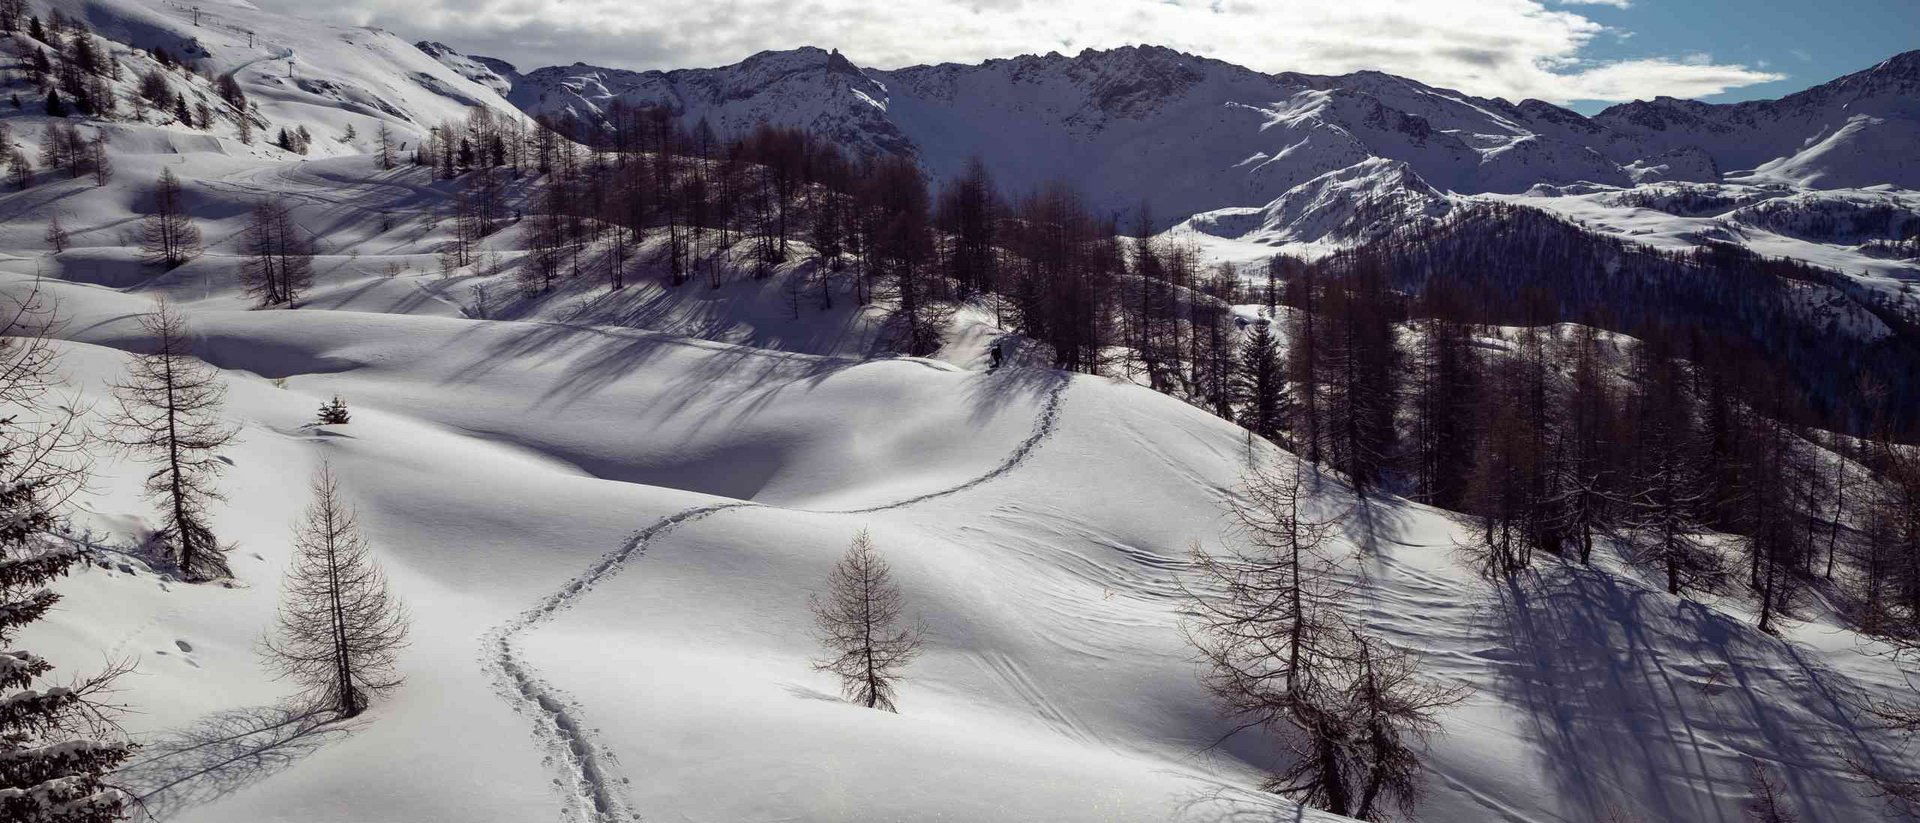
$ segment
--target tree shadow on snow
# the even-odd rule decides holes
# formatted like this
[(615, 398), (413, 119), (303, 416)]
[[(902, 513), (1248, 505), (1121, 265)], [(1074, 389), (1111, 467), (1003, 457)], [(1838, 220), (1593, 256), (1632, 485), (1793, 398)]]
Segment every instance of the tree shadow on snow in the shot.
[(966, 394), (972, 406), (970, 421), (977, 426), (982, 424), (1007, 407), (1037, 405), (1070, 380), (1071, 372), (1045, 367), (1029, 367), (1008, 365), (992, 371), (975, 373), (967, 383)]
[[(1309, 813), (1306, 807), (1287, 800), (1278, 795), (1210, 781), (1189, 775), (1185, 775), (1203, 785), (1181, 795), (1176, 802), (1179, 810), (1176, 820), (1194, 823), (1309, 823)], [(1313, 812), (1313, 820), (1331, 816)]]
[(1511, 648), (1482, 651), (1496, 673), (1493, 692), (1525, 715), (1519, 728), (1539, 749), (1539, 760), (1564, 808), (1623, 809), (1648, 820), (1741, 821), (1740, 800), (1747, 795), (1745, 760), (1775, 762), (1807, 819), (1818, 819), (1836, 803), (1861, 797), (1846, 773), (1846, 757), (1875, 757), (1848, 709), (1858, 690), (1845, 677), (1807, 662), (1790, 644), (1707, 607), (1594, 569), (1549, 565), (1494, 585), (1493, 636), (1508, 638)]
[(347, 737), (362, 727), (360, 723), (338, 720), (333, 714), (283, 706), (260, 706), (217, 712), (185, 728), (165, 732), (142, 742), (136, 761), (114, 773), (111, 780), (136, 798), (144, 819), (163, 820), (223, 798), (285, 770), (326, 744)]

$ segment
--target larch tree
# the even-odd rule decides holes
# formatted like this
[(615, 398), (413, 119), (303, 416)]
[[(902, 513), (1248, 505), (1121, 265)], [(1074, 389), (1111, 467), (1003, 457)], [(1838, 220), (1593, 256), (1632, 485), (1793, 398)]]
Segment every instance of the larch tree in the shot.
[(353, 509), (342, 497), (332, 468), (323, 465), (311, 483), (313, 497), (295, 531), (295, 555), (286, 577), (280, 613), (274, 632), (260, 644), (265, 661), (282, 677), (296, 682), (310, 707), (352, 717), (364, 711), (372, 699), (397, 687), (403, 681), (396, 671), (397, 654), (406, 645), (410, 619), (405, 608), (391, 593), (386, 579), (358, 525)]
[(1337, 814), (1350, 814), (1356, 806), (1344, 754), (1351, 730), (1345, 720), (1341, 665), (1354, 656), (1350, 636), (1341, 619), (1338, 602), (1351, 589), (1336, 577), (1337, 560), (1331, 553), (1331, 537), (1345, 514), (1319, 515), (1312, 511), (1308, 491), (1310, 470), (1291, 458), (1286, 467), (1264, 466), (1249, 472), (1240, 495), (1231, 498), (1232, 513), (1248, 549), (1213, 555), (1196, 547), (1192, 558), (1200, 583), (1186, 592), (1194, 614), (1183, 628), (1207, 665), (1203, 683), (1237, 726), (1234, 731), (1259, 728), (1286, 742), (1295, 757), (1294, 764), (1268, 781), (1265, 788)]
[(223, 551), (209, 524), (208, 505), (223, 498), (214, 484), (224, 465), (216, 453), (236, 436), (237, 430), (219, 419), (226, 392), (216, 372), (193, 357), (186, 319), (164, 301), (140, 320), (151, 339), (151, 352), (132, 355), (128, 377), (113, 386), (119, 409), (111, 424), (114, 441), (154, 467), (145, 480), (145, 494), (161, 511), (162, 527), (154, 534), (187, 581), (205, 581), (230, 575)]
[(1350, 634), (1354, 653), (1347, 666), (1351, 669), (1348, 713), (1355, 729), (1351, 770), (1356, 780), (1356, 807), (1352, 815), (1363, 821), (1386, 820), (1390, 809), (1397, 809), (1411, 817), (1424, 791), (1424, 770), (1420, 751), (1429, 738), (1440, 729), (1435, 713), (1466, 698), (1468, 687), (1443, 685), (1422, 676), (1417, 655), (1356, 631)]
[(816, 670), (831, 672), (839, 678), (845, 698), (868, 707), (897, 713), (896, 692), (902, 669), (918, 655), (921, 642), (919, 628), (903, 623), (904, 597), (892, 580), (890, 567), (877, 552), (867, 531), (857, 532), (846, 554), (829, 574), (826, 597), (814, 596), (810, 601), (820, 640), (832, 657), (815, 663)]
[(1797, 823), (1799, 818), (1793, 811), (1783, 783), (1770, 767), (1756, 759), (1748, 759), (1748, 784), (1750, 796), (1744, 807), (1744, 819), (1752, 823)]
[(17, 148), (11, 148), (0, 146), (0, 151), (4, 151), (6, 155), (6, 166), (8, 178), (18, 190), (24, 190), (32, 185), (33, 179), (33, 166), (31, 161), (23, 151)]
[(1196, 548), (1193, 557), (1200, 583), (1186, 590), (1191, 616), (1184, 628), (1207, 666), (1203, 682), (1236, 725), (1229, 735), (1257, 727), (1285, 742), (1294, 757), (1290, 765), (1267, 781), (1264, 788), (1331, 813), (1382, 821), (1393, 807), (1409, 811), (1422, 793), (1421, 744), (1439, 728), (1434, 714), (1465, 697), (1464, 689), (1439, 685), (1421, 676), (1417, 658), (1353, 627), (1340, 604), (1355, 588), (1340, 578), (1330, 542), (1346, 514), (1318, 515), (1309, 501), (1308, 477), (1319, 471), (1297, 458), (1287, 458), (1288, 467), (1263, 466), (1252, 471), (1230, 506), (1249, 549), (1212, 555)]
[(296, 306), (299, 298), (312, 284), (312, 243), (295, 223), (285, 202), (276, 196), (259, 201), (251, 211), (242, 237), (243, 259), (239, 279), (247, 294), (257, 300), (260, 307), (279, 305)]
[(110, 141), (106, 131), (102, 129), (97, 129), (87, 145), (88, 161), (96, 187), (104, 187), (110, 182), (113, 174), (113, 166), (112, 157), (108, 147)]
[(65, 251), (71, 244), (71, 235), (63, 225), (58, 214), (51, 216), (44, 234), (44, 238), (50, 250), (57, 254)]
[(201, 233), (187, 211), (180, 183), (170, 168), (163, 168), (154, 188), (152, 209), (142, 221), (142, 258), (148, 265), (159, 265), (170, 269), (198, 257), (204, 249)]
[(128, 667), (118, 664), (85, 679), (57, 686), (47, 681), (54, 664), (13, 644), (21, 628), (44, 617), (61, 599), (46, 586), (86, 559), (76, 547), (57, 543), (52, 535), (59, 505), (85, 481), (85, 437), (79, 404), (55, 396), (62, 383), (47, 335), (52, 313), (35, 293), (0, 308), (0, 408), (0, 581), (0, 820), (28, 823), (99, 823), (123, 819), (134, 799), (104, 782), (104, 776), (129, 759), (135, 748), (124, 741), (98, 697)]
[(1695, 422), (1684, 386), (1686, 377), (1683, 367), (1653, 342), (1635, 350), (1631, 372), (1632, 389), (1627, 400), (1628, 416), (1635, 421), (1636, 436), (1631, 443), (1629, 489), (1624, 522), (1634, 530), (1630, 544), (1636, 559), (1660, 570), (1669, 595), (1711, 588), (1720, 573), (1718, 558), (1703, 542), (1710, 502), (1704, 486), (1705, 479), (1694, 448)]

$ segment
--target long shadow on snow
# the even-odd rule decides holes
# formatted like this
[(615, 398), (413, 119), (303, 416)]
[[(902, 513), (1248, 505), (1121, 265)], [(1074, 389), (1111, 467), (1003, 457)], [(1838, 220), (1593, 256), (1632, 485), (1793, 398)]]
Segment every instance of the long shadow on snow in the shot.
[(283, 771), (327, 743), (342, 739), (358, 730), (357, 724), (335, 720), (331, 714), (274, 705), (224, 711), (210, 715), (183, 729), (166, 732), (142, 743), (139, 759), (114, 773), (112, 781), (133, 795), (149, 819), (162, 820), (218, 800)]
[(1818, 820), (1824, 799), (1854, 795), (1856, 788), (1844, 775), (1846, 748), (1835, 747), (1835, 734), (1861, 739), (1839, 694), (1852, 691), (1844, 676), (1809, 666), (1784, 642), (1690, 600), (1678, 600), (1600, 570), (1563, 566), (1542, 568), (1494, 587), (1494, 631), (1511, 639), (1509, 659), (1494, 661), (1497, 694), (1524, 713), (1541, 762), (1565, 807), (1597, 810), (1617, 807), (1650, 820), (1737, 821), (1737, 805), (1710, 800), (1746, 795), (1745, 758), (1776, 762), (1807, 819)]

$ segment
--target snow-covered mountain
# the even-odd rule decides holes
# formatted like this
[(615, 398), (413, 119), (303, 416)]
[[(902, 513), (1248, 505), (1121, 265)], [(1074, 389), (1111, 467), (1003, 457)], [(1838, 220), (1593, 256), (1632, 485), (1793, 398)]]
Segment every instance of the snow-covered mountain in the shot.
[[(162, 50), (188, 61), (206, 77), (233, 76), (257, 109), (260, 123), (271, 129), (306, 127), (315, 138), (310, 152), (321, 155), (363, 153), (381, 123), (386, 123), (402, 141), (412, 139), (444, 121), (461, 119), (476, 105), (507, 113), (515, 110), (495, 89), (468, 79), (396, 35), (380, 29), (320, 23), (259, 9), (244, 0), (189, 3), (166, 0), (81, 0), (57, 5), (63, 13), (83, 21), (138, 71), (148, 66), (145, 56), (125, 49)], [(0, 51), (25, 54), (26, 37), (0, 39)], [(231, 128), (223, 122), (210, 133), (231, 138)], [(130, 72), (123, 81), (130, 89), (137, 76)], [(195, 88), (193, 94), (204, 98), (210, 88)], [(240, 151), (237, 141), (228, 140), (229, 150)], [(346, 138), (350, 126), (357, 137)]]
[[(1518, 194), (1538, 184), (1590, 183), (1620, 186), (1659, 181), (1717, 182), (1724, 176), (1826, 188), (1887, 184), (1920, 188), (1920, 162), (1910, 148), (1920, 141), (1920, 52), (1905, 53), (1875, 67), (1779, 100), (1723, 105), (1665, 99), (1615, 106), (1592, 119), (1543, 101), (1485, 99), (1370, 70), (1341, 76), (1266, 73), (1159, 47), (1128, 48), (883, 70), (861, 69), (837, 53), (810, 48), (760, 54), (722, 68), (634, 72), (578, 64), (519, 73), (496, 61), (484, 62), (485, 82), (509, 84), (509, 100), (530, 113), (601, 123), (613, 104), (668, 106), (689, 123), (704, 120), (719, 133), (737, 132), (761, 121), (800, 126), (856, 149), (912, 154), (935, 176), (952, 175), (977, 155), (1004, 181), (1065, 180), (1082, 188), (1106, 211), (1130, 210), (1145, 201), (1165, 225), (1198, 211), (1269, 204), (1294, 186), (1373, 157), (1398, 161), (1440, 191)], [(463, 72), (477, 63), (435, 43), (421, 46)]]
[[(161, 48), (241, 83), (264, 126), (312, 131), (309, 156), (239, 139), (232, 121), (187, 125), (163, 112), (55, 119), (23, 76), (0, 75), (29, 105), (0, 112), (22, 156), (40, 157), (59, 126), (109, 136), (113, 173), (97, 177), (36, 165), (25, 187), (0, 186), (0, 304), (38, 294), (60, 308), (57, 348), (77, 407), (113, 415), (130, 354), (153, 348), (136, 319), (164, 297), (188, 320), (193, 351), (227, 391), (219, 423), (236, 428), (206, 517), (232, 554), (234, 581), (191, 586), (142, 557), (161, 517), (141, 492), (152, 466), (105, 447), (68, 515), (95, 562), (55, 587), (67, 598), (20, 643), (83, 675), (104, 655), (138, 664), (117, 701), (142, 756), (117, 778), (159, 821), (266, 823), (952, 820), (992, 823), (1343, 822), (1256, 789), (1291, 758), (1284, 741), (1233, 729), (1204, 689), (1185, 634), (1191, 546), (1233, 546), (1228, 504), (1248, 465), (1293, 460), (1229, 420), (1119, 376), (1066, 373), (1019, 349), (991, 370), (987, 344), (1015, 336), (990, 301), (957, 306), (932, 357), (876, 357), (893, 301), (823, 277), (805, 241), (770, 271), (749, 273), (750, 238), (706, 251), (724, 283), (669, 286), (672, 232), (651, 230), (629, 253), (631, 280), (609, 289), (609, 244), (583, 244), (582, 264), (544, 296), (528, 289), (538, 173), (516, 174), (501, 194), (513, 214), (457, 264), (463, 181), (368, 156), (380, 124), (409, 138), (478, 107), (600, 118), (615, 104), (663, 103), (724, 133), (773, 119), (865, 151), (906, 153), (943, 175), (978, 152), (1012, 191), (1065, 176), (1115, 212), (1148, 200), (1163, 224), (1217, 256), (1325, 252), (1408, 232), (1436, 235), (1426, 251), (1524, 258), (1533, 238), (1650, 270), (1652, 253), (1727, 241), (1846, 274), (1792, 289), (1819, 328), (1887, 339), (1902, 333), (1844, 289), (1850, 281), (1892, 296), (1920, 276), (1911, 252), (1920, 196), (1901, 184), (1831, 189), (1818, 177), (1721, 178), (1757, 168), (1716, 141), (1657, 140), (1541, 102), (1482, 100), (1383, 74), (1270, 75), (1156, 48), (872, 72), (818, 49), (768, 54), (725, 69), (627, 73), (578, 66), (531, 71), (375, 30), (318, 24), (213, 0), (32, 0), (87, 20), (125, 71), (113, 88), (128, 101), (141, 72), (160, 71), (180, 95), (212, 101), (212, 83), (140, 50)], [(1363, 501), (1331, 477), (1314, 487), (1314, 507), (1362, 513), (1328, 539), (1351, 573), (1353, 619), (1465, 694), (1431, 742), (1420, 818), (1438, 822), (1738, 820), (1754, 761), (1778, 771), (1804, 820), (1880, 820), (1887, 807), (1852, 777), (1853, 760), (1916, 776), (1910, 743), (1860, 722), (1861, 700), (1909, 695), (1915, 664), (1886, 657), (1823, 588), (1772, 634), (1760, 631), (1745, 588), (1675, 597), (1610, 534), (1589, 566), (1552, 562), (1515, 586), (1493, 586), (1459, 552), (1473, 532), (1454, 514), (1377, 492)], [(309, 475), (330, 464), (414, 623), (399, 691), (347, 722), (303, 725), (255, 649), (273, 619)], [(871, 530), (927, 638), (893, 715), (846, 704), (815, 663), (808, 602), (856, 531)], [(312, 290), (296, 308), (260, 309), (244, 287), (250, 209), (278, 197), (315, 241)], [(163, 170), (177, 176), (206, 253), (172, 269), (142, 263), (140, 228)], [(1895, 162), (1864, 150), (1909, 97), (1876, 93), (1833, 105), (1885, 105), (1810, 144), (1798, 169)], [(1522, 346), (1517, 329), (1478, 328), (1471, 344), (1492, 359)], [(1806, 449), (1836, 463), (1856, 502), (1867, 471), (1808, 442)], [(337, 397), (352, 405), (351, 423), (316, 423), (313, 409)], [(7, 59), (41, 48), (23, 33), (0, 36)], [(1597, 263), (1553, 272), (1565, 281), (1619, 270)], [(1606, 349), (1624, 357), (1637, 341), (1606, 334)]]
[(1779, 99), (1726, 104), (1711, 104), (1665, 97), (1613, 106), (1592, 119), (1606, 130), (1605, 141), (1595, 144), (1613, 159), (1629, 162), (1666, 152), (1696, 149), (1706, 152), (1729, 176), (1823, 188), (1863, 187), (1884, 184), (1920, 189), (1920, 76), (1920, 51), (1911, 51), (1893, 57), (1873, 67)]

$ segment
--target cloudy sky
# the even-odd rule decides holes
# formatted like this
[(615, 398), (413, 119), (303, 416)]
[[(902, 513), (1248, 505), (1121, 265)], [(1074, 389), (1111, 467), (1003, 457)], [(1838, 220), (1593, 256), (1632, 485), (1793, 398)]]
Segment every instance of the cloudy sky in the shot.
[(1480, 95), (1545, 99), (1591, 110), (1605, 102), (1664, 95), (1722, 100), (1783, 94), (1869, 65), (1900, 50), (1920, 47), (1920, 3), (1915, 0), (1831, 0), (1818, 4), (1745, 0), (386, 0), (338, 0), (318, 7), (309, 0), (254, 0), (265, 7), (393, 30), (407, 38), (439, 40), (465, 52), (501, 57), (525, 68), (579, 62), (638, 69), (723, 65), (761, 50), (810, 45), (839, 48), (857, 63), (879, 68), (1146, 43), (1160, 44), (1269, 71), (1331, 73), (1375, 68)]

